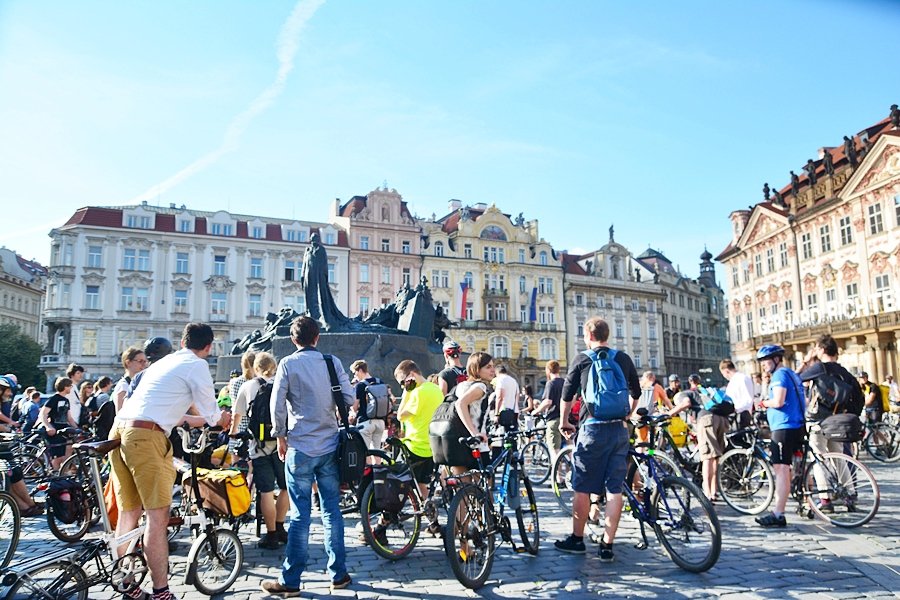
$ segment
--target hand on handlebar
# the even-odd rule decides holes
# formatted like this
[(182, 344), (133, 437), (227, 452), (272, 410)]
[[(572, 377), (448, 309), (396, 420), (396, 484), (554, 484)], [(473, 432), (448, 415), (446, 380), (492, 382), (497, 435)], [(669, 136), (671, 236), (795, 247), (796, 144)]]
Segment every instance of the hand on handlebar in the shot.
[(564, 438), (568, 440), (572, 439), (576, 431), (576, 429), (570, 424), (566, 423), (561, 425), (559, 429)]

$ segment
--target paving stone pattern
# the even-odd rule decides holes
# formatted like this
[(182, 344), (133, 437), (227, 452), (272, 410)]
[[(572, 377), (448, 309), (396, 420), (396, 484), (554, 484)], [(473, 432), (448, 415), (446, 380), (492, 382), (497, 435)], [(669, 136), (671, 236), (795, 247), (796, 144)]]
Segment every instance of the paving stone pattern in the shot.
[[(551, 543), (570, 532), (570, 522), (559, 509), (547, 486), (538, 489), (542, 542), (540, 555), (515, 554), (505, 545), (499, 549), (488, 584), (476, 593), (458, 584), (445, 560), (441, 541), (425, 534), (409, 558), (396, 562), (383, 561), (357, 540), (358, 517), (345, 520), (348, 566), (354, 582), (348, 589), (330, 592), (320, 523), (315, 513), (310, 544), (311, 570), (304, 574), (302, 598), (336, 597), (341, 598), (410, 600), (427, 597), (437, 600), (472, 597), (499, 598), (584, 598), (599, 594), (609, 598), (815, 598), (867, 598), (900, 596), (900, 466), (868, 462), (881, 486), (881, 507), (873, 522), (859, 529), (843, 530), (788, 514), (789, 526), (783, 530), (762, 530), (749, 517), (738, 515), (723, 504), (716, 505), (723, 527), (723, 551), (717, 564), (706, 574), (692, 574), (679, 569), (667, 557), (654, 537), (644, 552), (633, 548), (639, 537), (636, 523), (624, 517), (615, 546), (615, 562), (602, 564), (596, 556), (597, 547), (589, 543), (587, 556), (572, 556), (555, 551)], [(269, 597), (259, 588), (261, 580), (278, 577), (283, 552), (258, 550), (253, 525), (249, 525), (240, 532), (246, 553), (243, 574), (224, 597), (240, 600)], [(16, 558), (45, 554), (50, 548), (64, 546), (49, 533), (44, 518), (27, 519)], [(172, 557), (172, 589), (181, 598), (204, 598), (193, 587), (182, 584), (190, 540), (184, 532)], [(108, 588), (91, 590), (90, 598), (107, 599), (118, 597)]]

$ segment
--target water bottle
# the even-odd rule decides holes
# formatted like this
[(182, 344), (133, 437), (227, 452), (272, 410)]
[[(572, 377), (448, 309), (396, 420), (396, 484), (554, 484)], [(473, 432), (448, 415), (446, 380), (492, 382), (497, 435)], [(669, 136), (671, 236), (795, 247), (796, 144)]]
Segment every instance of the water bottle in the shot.
[(793, 455), (792, 462), (792, 469), (793, 473), (798, 474), (800, 470), (803, 457), (803, 450), (796, 450)]

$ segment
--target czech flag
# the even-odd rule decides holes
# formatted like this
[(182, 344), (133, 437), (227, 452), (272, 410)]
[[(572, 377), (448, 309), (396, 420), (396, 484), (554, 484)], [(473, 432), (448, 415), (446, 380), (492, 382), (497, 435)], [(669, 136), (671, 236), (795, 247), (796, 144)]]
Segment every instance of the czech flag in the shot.
[(461, 298), (461, 302), (460, 319), (466, 319), (467, 295), (469, 288), (468, 282), (464, 280), (460, 285), (461, 290), (462, 294)]

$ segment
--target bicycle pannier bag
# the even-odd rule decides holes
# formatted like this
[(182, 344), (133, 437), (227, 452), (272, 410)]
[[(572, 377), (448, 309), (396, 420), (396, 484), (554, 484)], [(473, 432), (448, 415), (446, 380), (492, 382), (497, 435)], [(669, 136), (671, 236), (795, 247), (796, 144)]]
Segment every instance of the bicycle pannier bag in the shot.
[(517, 429), (518, 427), (518, 414), (512, 409), (503, 409), (498, 415), (498, 424), (508, 430)]
[(65, 524), (73, 524), (84, 512), (84, 504), (83, 491), (80, 483), (71, 478), (57, 478), (51, 480), (47, 492), (47, 502), (55, 518)]
[(376, 383), (366, 385), (366, 399), (367, 397), (366, 412), (369, 419), (382, 419), (387, 417), (391, 410), (391, 404), (388, 385), (376, 378)]
[[(198, 469), (198, 482), (204, 506), (223, 516), (240, 517), (249, 510), (251, 502), (251, 496), (249, 488), (242, 472), (230, 469)], [(184, 489), (189, 489), (191, 485), (191, 479), (189, 475), (183, 481)]]
[(592, 361), (589, 373), (584, 398), (584, 402), (591, 418), (601, 421), (624, 419), (630, 410), (630, 398), (627, 383), (622, 369), (614, 359), (617, 353), (614, 349), (604, 347), (583, 351)]
[(844, 414), (833, 415), (821, 421), (820, 426), (822, 433), (828, 441), (843, 442), (858, 442), (862, 440), (864, 435), (864, 427), (858, 416), (850, 413), (842, 413)]
[(407, 493), (412, 483), (412, 478), (408, 466), (400, 464), (389, 467), (381, 465), (372, 467), (373, 483), (373, 493), (376, 506), (380, 510), (392, 513), (396, 513), (402, 510)]

